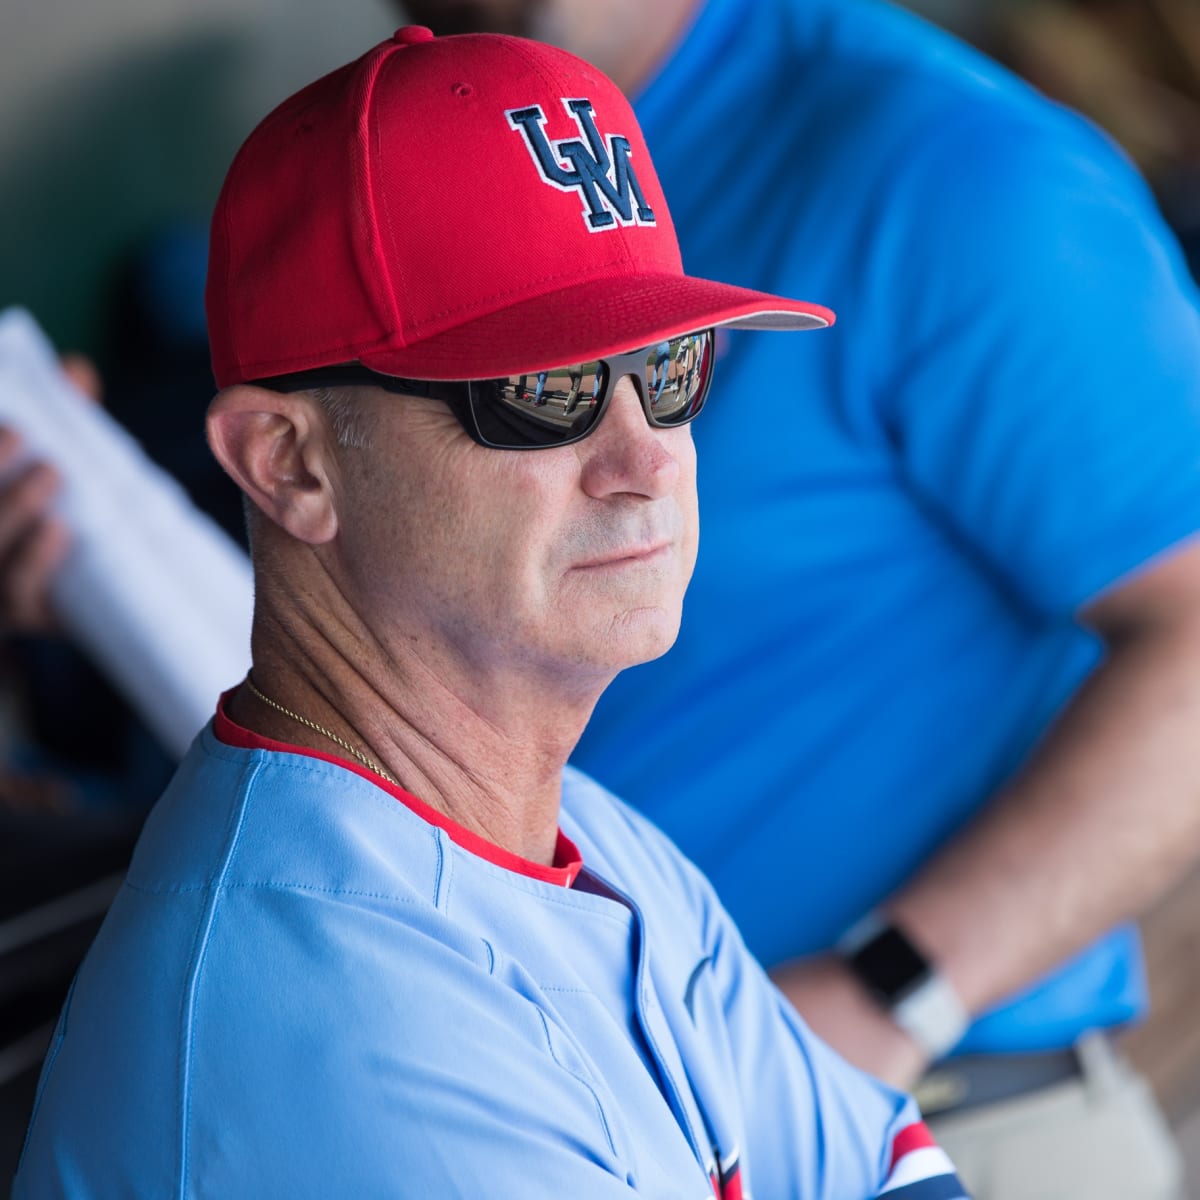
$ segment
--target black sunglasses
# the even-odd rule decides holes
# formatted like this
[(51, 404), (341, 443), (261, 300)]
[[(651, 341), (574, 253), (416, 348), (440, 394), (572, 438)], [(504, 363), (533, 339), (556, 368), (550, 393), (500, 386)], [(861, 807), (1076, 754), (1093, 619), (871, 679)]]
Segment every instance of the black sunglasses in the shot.
[(434, 398), (447, 404), (473, 441), (489, 448), (523, 450), (563, 446), (580, 440), (595, 430), (607, 407), (617, 381), (627, 375), (634, 379), (648, 423), (654, 428), (672, 428), (690, 422), (702, 409), (710, 387), (713, 365), (714, 333), (711, 329), (671, 338), (644, 348), (583, 363), (492, 379), (461, 381), (414, 380), (383, 374), (353, 362), (253, 381), (256, 385), (282, 392), (370, 384), (397, 394)]

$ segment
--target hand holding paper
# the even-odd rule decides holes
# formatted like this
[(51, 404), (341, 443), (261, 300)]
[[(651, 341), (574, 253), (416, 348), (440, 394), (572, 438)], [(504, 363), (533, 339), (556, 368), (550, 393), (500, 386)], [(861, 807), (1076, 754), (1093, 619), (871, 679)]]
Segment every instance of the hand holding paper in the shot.
[(214, 710), (218, 694), (242, 678), (249, 665), (249, 633), (252, 611), (252, 576), (246, 555), (213, 523), (198, 511), (178, 484), (147, 458), (135, 441), (103, 409), (88, 400), (63, 375), (53, 349), (28, 312), (10, 308), (0, 314), (0, 423), (18, 431), (30, 459), (50, 464), (62, 479), (51, 508), (70, 534), (70, 547), (52, 582), (52, 605), (69, 633), (76, 637), (171, 751), (180, 755)]

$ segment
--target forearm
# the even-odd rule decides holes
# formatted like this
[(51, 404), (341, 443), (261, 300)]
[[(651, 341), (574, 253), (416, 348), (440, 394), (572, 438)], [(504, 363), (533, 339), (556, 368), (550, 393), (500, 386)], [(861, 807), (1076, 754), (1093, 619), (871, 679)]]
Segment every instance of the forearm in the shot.
[(1200, 849), (1200, 620), (1188, 618), (1141, 624), (1111, 640), (1107, 659), (1069, 704), (1020, 773), (996, 795), (983, 814), (888, 902), (886, 907), (940, 965), (973, 1013), (1029, 982), (1118, 921), (1138, 914), (1179, 877)]

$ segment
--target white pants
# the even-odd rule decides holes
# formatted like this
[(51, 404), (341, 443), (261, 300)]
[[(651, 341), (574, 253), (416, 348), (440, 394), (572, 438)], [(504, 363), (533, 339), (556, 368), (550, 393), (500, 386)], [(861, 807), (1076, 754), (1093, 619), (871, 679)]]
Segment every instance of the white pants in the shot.
[(1146, 1082), (1114, 1052), (1104, 1036), (1092, 1033), (1077, 1045), (1082, 1065), (1082, 1075), (1011, 1099), (929, 1118), (930, 1129), (957, 1167), (961, 1180), (977, 1200), (1180, 1200), (1184, 1196), (1182, 1158)]

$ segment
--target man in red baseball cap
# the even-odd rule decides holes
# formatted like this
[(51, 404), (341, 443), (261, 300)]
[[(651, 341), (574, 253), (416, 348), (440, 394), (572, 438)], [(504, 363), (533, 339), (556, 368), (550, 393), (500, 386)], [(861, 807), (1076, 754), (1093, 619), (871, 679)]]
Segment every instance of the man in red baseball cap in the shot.
[(684, 276), (665, 200), (628, 104), (605, 77), (567, 53), (506, 36), (433, 37), (412, 27), (284, 102), (250, 137), (232, 166), (215, 213), (207, 300), (218, 394), (208, 420), (212, 449), (246, 495), (257, 588), (251, 675), (226, 695), (150, 819), (123, 889), (77, 979), (51, 1047), (15, 1196), (628, 1196), (961, 1197), (962, 1189), (907, 1098), (854, 1070), (812, 1037), (753, 962), (707, 884), (659, 833), (565, 763), (601, 691), (621, 668), (659, 655), (673, 642), (698, 540), (690, 420), (702, 410), (711, 383), (714, 326), (811, 328), (833, 320), (824, 308)]

